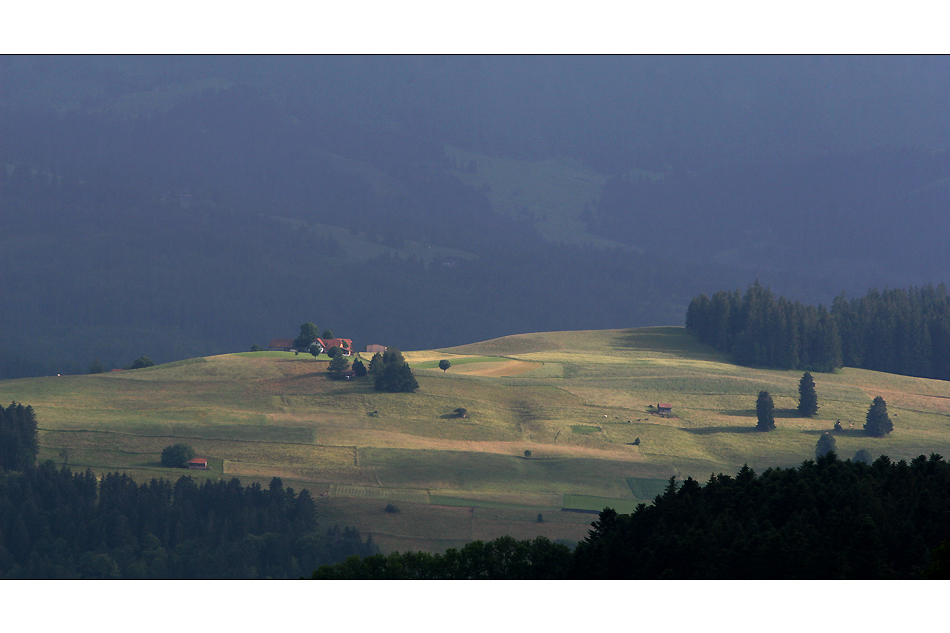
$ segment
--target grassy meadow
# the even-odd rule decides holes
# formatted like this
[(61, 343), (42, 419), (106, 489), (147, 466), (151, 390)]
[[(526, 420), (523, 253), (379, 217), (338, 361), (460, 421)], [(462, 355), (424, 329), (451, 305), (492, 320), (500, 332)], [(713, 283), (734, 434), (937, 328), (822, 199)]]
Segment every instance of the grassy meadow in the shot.
[[(33, 405), (39, 421), (40, 458), (98, 472), (121, 470), (143, 480), (155, 477), (176, 478), (185, 472), (159, 466), (162, 447), (184, 441), (209, 460), (211, 470), (191, 475), (266, 482), (278, 475), (289, 486), (309, 489), (316, 496), (321, 523), (353, 525), (374, 538), (384, 551), (414, 549), (435, 551), (501, 535), (576, 540), (584, 538), (595, 511), (609, 505), (622, 512), (652, 500), (672, 475), (705, 479), (713, 472), (733, 473), (745, 463), (756, 469), (794, 465), (813, 457), (816, 439), (839, 419), (844, 429), (835, 434), (840, 457), (851, 458), (858, 449), (905, 459), (933, 452), (950, 455), (950, 383), (851, 369), (814, 375), (820, 408), (817, 416), (806, 420), (796, 415), (800, 372), (737, 367), (680, 328), (654, 328), (516, 335), (449, 349), (405, 352), (421, 387), (415, 394), (377, 394), (368, 380), (332, 381), (326, 377), (327, 358), (278, 352), (250, 352), (195, 359), (124, 372), (0, 381), (0, 399)], [(864, 415), (876, 394), (886, 399), (895, 430), (886, 438), (869, 438), (863, 432)], [(767, 433), (755, 432), (754, 399), (765, 388), (775, 400), (777, 430)], [(656, 403), (672, 403), (672, 417), (656, 415)], [(442, 358), (453, 363), (447, 372), (437, 369)], [(467, 418), (453, 417), (459, 406), (468, 410)], [(386, 513), (386, 504), (394, 503), (400, 512)]]

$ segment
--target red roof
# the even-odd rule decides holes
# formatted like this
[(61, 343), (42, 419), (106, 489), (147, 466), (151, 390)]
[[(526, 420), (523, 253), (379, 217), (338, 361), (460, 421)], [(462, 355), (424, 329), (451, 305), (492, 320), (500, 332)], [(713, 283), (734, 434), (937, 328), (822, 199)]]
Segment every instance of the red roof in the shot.
[(328, 351), (333, 347), (338, 347), (347, 352), (352, 352), (353, 348), (352, 340), (340, 338), (326, 339), (317, 338), (317, 341)]
[(294, 348), (294, 339), (272, 339), (269, 344), (269, 347), (274, 348)]
[(194, 458), (188, 461), (189, 464), (196, 464), (207, 465), (208, 460), (206, 459), (208, 458)]
[(658, 408), (663, 408), (670, 409), (672, 408), (672, 404), (662, 403), (657, 404)]

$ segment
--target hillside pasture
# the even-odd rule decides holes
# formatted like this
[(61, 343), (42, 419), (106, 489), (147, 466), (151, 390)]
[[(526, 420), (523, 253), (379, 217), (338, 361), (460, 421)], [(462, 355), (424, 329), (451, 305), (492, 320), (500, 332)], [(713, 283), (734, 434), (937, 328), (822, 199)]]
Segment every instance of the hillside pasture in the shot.
[[(405, 352), (421, 386), (415, 394), (375, 393), (371, 380), (334, 381), (327, 378), (327, 359), (284, 352), (243, 352), (105, 374), (0, 381), (0, 398), (32, 405), (39, 420), (40, 458), (100, 473), (119, 469), (141, 480), (189, 474), (198, 478), (238, 477), (245, 483), (281, 477), (287, 486), (310, 489), (317, 496), (321, 524), (351, 524), (368, 533), (384, 548), (439, 550), (478, 538), (546, 536), (569, 541), (583, 539), (593, 516), (561, 510), (599, 510), (608, 505), (624, 512), (661, 494), (671, 476), (705, 479), (712, 473), (733, 473), (746, 463), (758, 471), (773, 466), (792, 466), (813, 457), (817, 439), (840, 419), (843, 429), (835, 434), (839, 456), (849, 459), (861, 448), (900, 460), (934, 452), (950, 456), (950, 383), (845, 368), (831, 374), (814, 374), (820, 409), (814, 418), (797, 417), (799, 372), (737, 367), (678, 327), (629, 330), (537, 333), (505, 337), (450, 349)], [(181, 441), (192, 445), (212, 466), (207, 472), (163, 468), (158, 461), (162, 448)], [(886, 438), (869, 438), (862, 430), (865, 415), (874, 395), (885, 397), (895, 430)], [(777, 429), (767, 433), (755, 431), (755, 398), (763, 388), (773, 395)], [(671, 415), (657, 415), (656, 404), (671, 403)], [(399, 505), (399, 514), (383, 512), (389, 501)], [(453, 364), (446, 373), (437, 368), (443, 357)], [(468, 410), (465, 419), (454, 416), (459, 407)]]

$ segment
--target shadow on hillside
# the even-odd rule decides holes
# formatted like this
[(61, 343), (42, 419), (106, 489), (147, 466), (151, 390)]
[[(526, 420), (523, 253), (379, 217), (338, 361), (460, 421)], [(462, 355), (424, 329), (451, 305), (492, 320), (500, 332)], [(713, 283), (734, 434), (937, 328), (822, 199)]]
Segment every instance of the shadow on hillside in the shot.
[[(720, 410), (721, 414), (736, 417), (747, 417), (754, 418), (756, 417), (756, 413), (755, 409), (744, 409), (740, 410)], [(776, 409), (773, 414), (773, 417), (777, 419), (788, 419), (801, 417), (797, 410), (798, 409)]]
[(853, 429), (843, 429), (839, 431), (835, 431), (831, 429), (811, 429), (802, 431), (803, 434), (809, 434), (819, 436), (829, 431), (833, 437), (864, 438), (873, 438), (861, 427), (857, 427)]
[(707, 435), (719, 433), (732, 433), (736, 434), (753, 433), (759, 432), (755, 426), (742, 427), (726, 426), (718, 426), (716, 427), (688, 428), (682, 428), (680, 429), (692, 434), (701, 435)]
[(694, 359), (703, 358), (711, 360), (721, 360), (724, 356), (710, 346), (701, 343), (690, 334), (684, 331), (675, 333), (671, 332), (672, 328), (646, 328), (623, 330), (614, 340), (613, 349), (635, 351), (659, 352), (684, 359)]

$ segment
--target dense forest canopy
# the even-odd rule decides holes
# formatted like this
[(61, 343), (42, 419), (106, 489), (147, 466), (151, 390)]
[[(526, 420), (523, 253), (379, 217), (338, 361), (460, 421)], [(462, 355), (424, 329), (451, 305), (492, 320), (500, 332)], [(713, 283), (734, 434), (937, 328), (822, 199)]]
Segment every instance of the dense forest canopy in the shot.
[(815, 307), (778, 297), (756, 282), (742, 295), (737, 291), (719, 291), (710, 298), (704, 294), (694, 298), (687, 309), (686, 326), (704, 342), (731, 355), (739, 364), (787, 369), (807, 369), (826, 372), (845, 366), (920, 377), (950, 380), (950, 298), (944, 285), (870, 291), (864, 297), (848, 300), (843, 295), (836, 297), (830, 310), (821, 305)]
[(236, 479), (199, 483), (187, 475), (174, 482), (160, 478), (139, 484), (126, 474), (108, 473), (99, 480), (91, 471), (73, 473), (50, 462), (18, 472), (0, 473), (0, 577), (7, 579), (291, 579), (310, 574), (316, 567), (354, 555), (371, 555), (378, 550), (369, 538), (364, 540), (354, 528), (325, 527), (319, 530), (313, 500), (306, 489), (298, 493), (275, 477), (266, 489), (255, 483), (245, 487)]
[(950, 485), (950, 466), (939, 454), (893, 463), (884, 455), (870, 465), (855, 461), (842, 461), (832, 451), (815, 461), (808, 460), (796, 468), (768, 469), (759, 475), (746, 466), (734, 476), (713, 474), (704, 486), (690, 477), (681, 482), (672, 477), (666, 491), (649, 506), (641, 503), (633, 514), (622, 515), (607, 507), (593, 524), (588, 537), (573, 550), (543, 538), (522, 542), (507, 537), (486, 543), (478, 542), (438, 555), (409, 552), (350, 559), (316, 569), (313, 579), (693, 579), (697, 580), (804, 579), (877, 579), (950, 578), (950, 527), (945, 520), (950, 500), (944, 492)]

